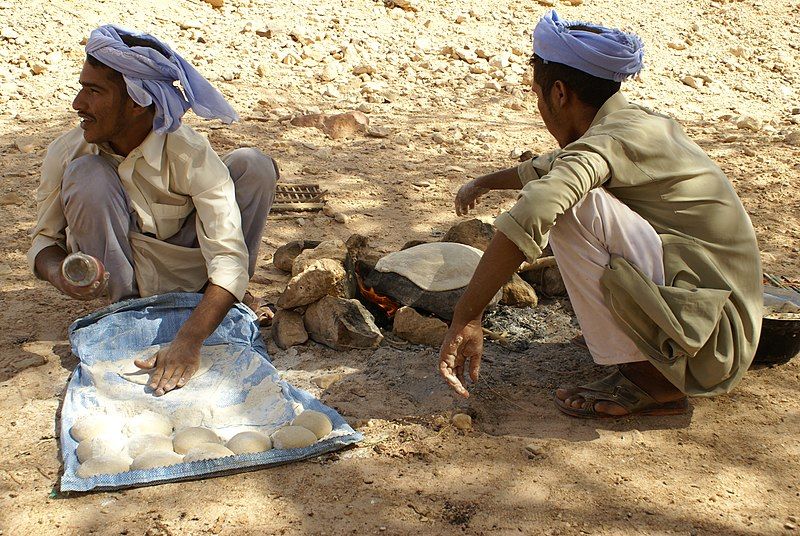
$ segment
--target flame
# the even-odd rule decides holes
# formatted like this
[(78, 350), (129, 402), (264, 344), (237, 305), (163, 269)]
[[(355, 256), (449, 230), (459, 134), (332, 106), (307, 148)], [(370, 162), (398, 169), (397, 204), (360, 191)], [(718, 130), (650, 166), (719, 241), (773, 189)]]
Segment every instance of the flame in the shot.
[(362, 281), (360, 274), (356, 270), (356, 281), (361, 293), (364, 298), (378, 306), (389, 318), (393, 317), (399, 308), (399, 304), (398, 304), (388, 297), (381, 295), (374, 291), (374, 289), (365, 285)]

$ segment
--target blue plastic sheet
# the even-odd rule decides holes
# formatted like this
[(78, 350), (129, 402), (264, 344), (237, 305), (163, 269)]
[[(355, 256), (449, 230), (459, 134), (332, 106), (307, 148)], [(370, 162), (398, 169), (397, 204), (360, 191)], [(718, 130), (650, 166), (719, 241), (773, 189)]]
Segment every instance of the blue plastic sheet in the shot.
[[(239, 304), (231, 309), (221, 324), (204, 343), (204, 350), (214, 350), (217, 359), (207, 373), (189, 382), (186, 387), (171, 392), (162, 397), (154, 397), (148, 387), (129, 382), (111, 371), (113, 367), (171, 342), (202, 296), (198, 294), (174, 293), (120, 302), (76, 321), (70, 327), (69, 334), (73, 353), (81, 360), (69, 382), (61, 414), (61, 449), (64, 462), (60, 491), (86, 491), (94, 489), (117, 489), (240, 472), (317, 456), (360, 441), (364, 436), (352, 429), (336, 411), (324, 405), (308, 393), (293, 387), (281, 379), (269, 360), (252, 311)], [(268, 433), (290, 422), (298, 412), (308, 409), (323, 412), (330, 418), (334, 428), (331, 434), (309, 447), (240, 455), (109, 475), (99, 475), (83, 479), (75, 475), (79, 464), (75, 451), (77, 444), (69, 432), (76, 419), (88, 412), (101, 411), (118, 412), (142, 407), (167, 415), (174, 415), (178, 411), (195, 411), (224, 416), (225, 429), (219, 435), (229, 436), (238, 431), (250, 429)], [(246, 399), (249, 410), (241, 416), (234, 410), (243, 406)]]

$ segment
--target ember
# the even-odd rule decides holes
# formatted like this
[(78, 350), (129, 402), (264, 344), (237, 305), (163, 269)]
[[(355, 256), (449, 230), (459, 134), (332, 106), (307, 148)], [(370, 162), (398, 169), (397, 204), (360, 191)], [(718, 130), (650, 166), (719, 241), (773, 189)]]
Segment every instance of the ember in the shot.
[(376, 305), (381, 309), (389, 319), (393, 318), (400, 306), (400, 305), (387, 296), (383, 296), (374, 291), (374, 289), (365, 285), (360, 274), (358, 269), (355, 270), (355, 278), (361, 294), (363, 298)]

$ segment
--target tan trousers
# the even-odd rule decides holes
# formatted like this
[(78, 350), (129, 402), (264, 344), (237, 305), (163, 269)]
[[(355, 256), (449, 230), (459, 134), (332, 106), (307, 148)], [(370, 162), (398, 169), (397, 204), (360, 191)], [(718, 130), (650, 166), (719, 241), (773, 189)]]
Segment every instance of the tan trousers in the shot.
[(643, 354), (617, 324), (605, 301), (600, 283), (601, 276), (612, 255), (623, 257), (658, 284), (664, 284), (663, 250), (660, 238), (650, 224), (603, 188), (595, 188), (572, 208), (559, 217), (550, 232), (550, 242), (571, 302), (590, 352), (595, 362), (602, 365), (610, 365), (647, 360)]

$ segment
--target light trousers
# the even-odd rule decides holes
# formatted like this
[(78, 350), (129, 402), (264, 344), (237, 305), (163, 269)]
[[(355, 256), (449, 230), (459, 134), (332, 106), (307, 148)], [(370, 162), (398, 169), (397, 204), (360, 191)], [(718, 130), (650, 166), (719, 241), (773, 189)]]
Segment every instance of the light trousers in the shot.
[(595, 188), (573, 207), (559, 217), (550, 232), (549, 240), (574, 310), (590, 352), (595, 362), (602, 365), (612, 365), (630, 362), (645, 361), (645, 357), (632, 340), (618, 325), (607, 304), (599, 281), (612, 255), (623, 257), (658, 285), (664, 285), (663, 248), (660, 238), (649, 223), (603, 188)]

